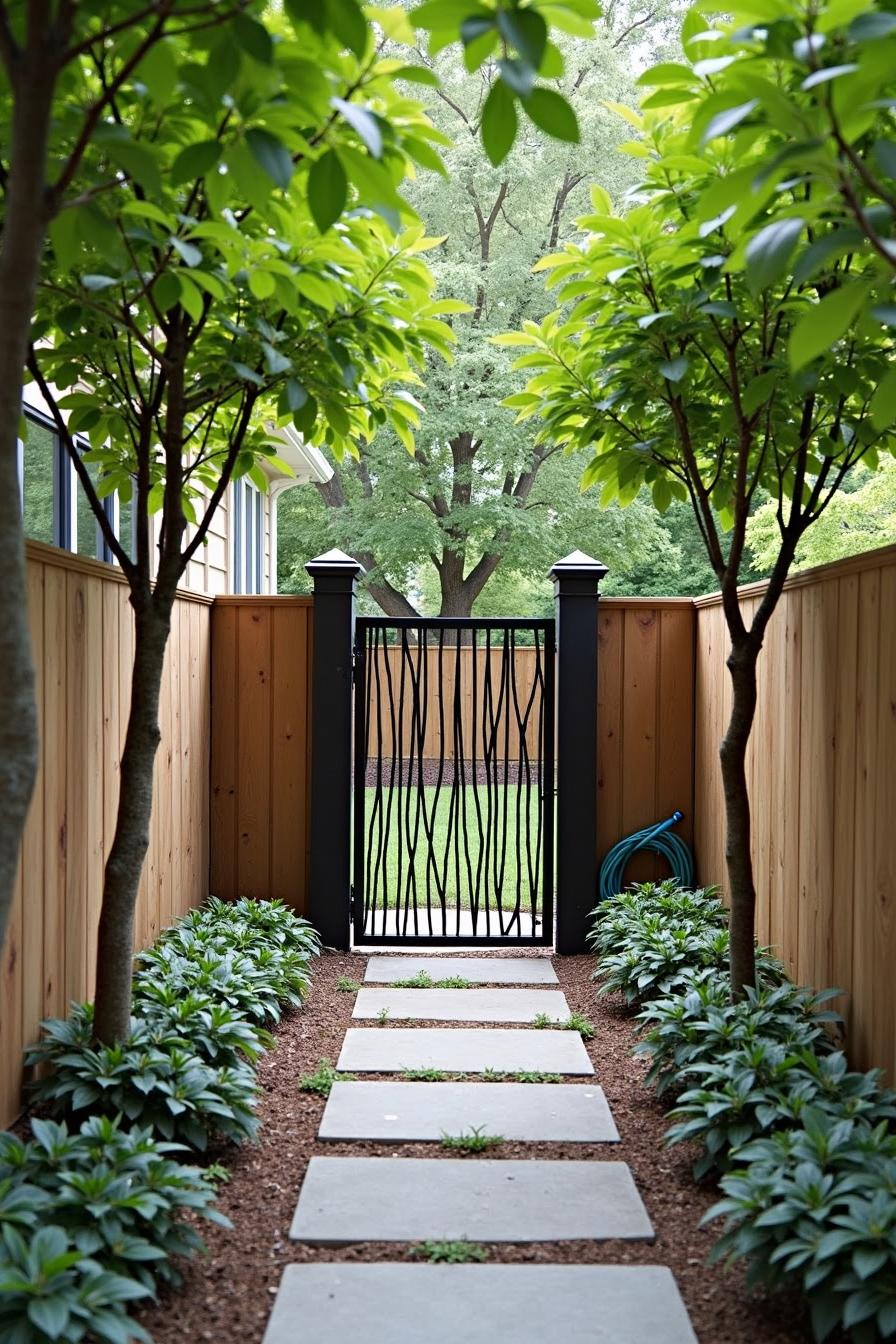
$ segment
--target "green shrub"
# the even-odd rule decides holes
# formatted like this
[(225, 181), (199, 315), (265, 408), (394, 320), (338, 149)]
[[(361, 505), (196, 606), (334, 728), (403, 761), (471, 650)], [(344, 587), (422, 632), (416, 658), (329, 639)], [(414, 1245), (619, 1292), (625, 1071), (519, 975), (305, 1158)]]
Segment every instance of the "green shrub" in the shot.
[(136, 1340), (150, 1342), (149, 1334), (125, 1315), (126, 1304), (150, 1295), (147, 1288), (136, 1280), (102, 1269), (96, 1261), (83, 1254), (63, 1228), (53, 1225), (23, 1232), (7, 1224), (0, 1235), (0, 1339), (9, 1344), (78, 1344), (88, 1337), (99, 1344), (128, 1344)]
[(166, 1140), (177, 1140), (203, 1152), (216, 1134), (236, 1143), (255, 1136), (258, 1121), (254, 1114), (255, 1071), (246, 1063), (213, 1068), (177, 1034), (151, 1021), (133, 1021), (131, 1035), (123, 1042), (108, 1046), (91, 1045), (93, 1005), (75, 1005), (69, 1018), (43, 1022), (41, 1041), (26, 1052), (26, 1063), (51, 1067), (33, 1086), (34, 1099), (47, 1103), (55, 1116), (79, 1116), (86, 1112), (113, 1117), (119, 1114), (136, 1125), (147, 1126)]
[(724, 1217), (726, 1228), (711, 1254), (714, 1261), (749, 1260), (748, 1282), (772, 1285), (797, 1282), (807, 1296), (816, 1341), (822, 1341), (840, 1326), (859, 1344), (896, 1336), (896, 1139), (884, 1121), (875, 1126), (812, 1108), (805, 1110), (800, 1128), (785, 1130), (741, 1148), (735, 1168), (720, 1181), (725, 1197), (708, 1212), (704, 1221)]
[(703, 1150), (694, 1167), (698, 1180), (712, 1171), (727, 1171), (738, 1148), (765, 1132), (799, 1122), (809, 1108), (821, 1109), (837, 1119), (864, 1118), (869, 1124), (896, 1117), (895, 1094), (879, 1087), (879, 1070), (863, 1074), (848, 1071), (842, 1051), (819, 1057), (810, 1048), (793, 1050), (771, 1041), (759, 1041), (736, 1048), (716, 1062), (690, 1066), (689, 1073), (700, 1077), (703, 1083), (684, 1092), (671, 1114), (674, 1123), (666, 1135), (670, 1145), (683, 1141), (699, 1142)]
[[(643, 884), (602, 903), (595, 911), (589, 941), (599, 954), (594, 978), (601, 980), (600, 995), (620, 991), (628, 1004), (643, 1003), (653, 999), (687, 992), (691, 987), (711, 979), (727, 968), (729, 955), (728, 916), (713, 887), (695, 891), (682, 890), (671, 879), (661, 884)], [(783, 966), (764, 949), (757, 953), (757, 970), (761, 983), (780, 983), (786, 978)]]
[(256, 1063), (260, 1055), (274, 1043), (272, 1035), (226, 1003), (220, 1002), (210, 994), (197, 990), (184, 994), (182, 989), (166, 980), (157, 982), (146, 980), (141, 983), (134, 1003), (137, 1015), (167, 1036), (176, 1035), (207, 1063), (216, 1067), (235, 1066), (245, 1062)]
[[(198, 1167), (186, 1165), (172, 1155), (184, 1152), (182, 1145), (157, 1141), (149, 1128), (124, 1129), (120, 1121), (94, 1115), (72, 1134), (64, 1124), (32, 1119), (32, 1139), (26, 1143), (8, 1133), (0, 1135), (0, 1188), (7, 1183), (36, 1218), (49, 1208), (53, 1223), (63, 1228), (79, 1252), (95, 1259), (107, 1270), (130, 1275), (153, 1291), (157, 1280), (179, 1282), (175, 1258), (188, 1256), (202, 1248), (202, 1240), (194, 1227), (179, 1217), (187, 1210), (228, 1228), (229, 1222), (211, 1206), (216, 1194), (213, 1179)], [(33, 1226), (35, 1221), (19, 1219), (20, 1226)], [(0, 1199), (0, 1221), (4, 1221), (3, 1203)]]
[(780, 1044), (790, 1049), (809, 1048), (825, 1053), (834, 1047), (826, 1032), (826, 1024), (840, 1022), (838, 1014), (823, 1010), (822, 1005), (840, 991), (831, 989), (817, 994), (789, 983), (748, 989), (745, 999), (732, 1004), (727, 978), (718, 973), (680, 993), (652, 1000), (638, 1016), (644, 1027), (635, 1051), (650, 1060), (646, 1083), (655, 1085), (660, 1096), (670, 1087), (680, 1087), (692, 1075), (696, 1066), (713, 1063), (734, 1050), (761, 1043)]

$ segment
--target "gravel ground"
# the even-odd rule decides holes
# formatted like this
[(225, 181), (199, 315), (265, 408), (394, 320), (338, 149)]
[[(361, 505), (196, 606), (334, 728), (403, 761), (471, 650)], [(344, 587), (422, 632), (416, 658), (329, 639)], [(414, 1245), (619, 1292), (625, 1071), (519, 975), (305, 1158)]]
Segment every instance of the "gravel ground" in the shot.
[[(233, 1175), (221, 1192), (220, 1209), (234, 1222), (232, 1232), (210, 1226), (202, 1232), (209, 1251), (187, 1266), (183, 1288), (166, 1291), (159, 1302), (138, 1315), (158, 1344), (188, 1344), (239, 1339), (242, 1344), (260, 1344), (282, 1268), (289, 1262), (402, 1260), (408, 1248), (393, 1244), (370, 1244), (334, 1249), (291, 1245), (288, 1231), (306, 1164), (313, 1154), (456, 1156), (432, 1144), (323, 1144), (314, 1139), (325, 1100), (297, 1090), (299, 1075), (312, 1072), (323, 1057), (335, 1062), (350, 1019), (355, 995), (336, 990), (338, 977), (363, 978), (363, 958), (327, 952), (318, 964), (308, 1005), (302, 1013), (290, 1015), (278, 1030), (276, 1048), (263, 1060), (260, 1072), (262, 1129), (259, 1143), (223, 1155)], [(588, 1047), (623, 1141), (605, 1155), (629, 1163), (657, 1232), (654, 1245), (587, 1241), (490, 1248), (492, 1262), (583, 1263), (662, 1263), (673, 1268), (701, 1344), (806, 1344), (812, 1339), (797, 1301), (748, 1294), (739, 1268), (728, 1272), (705, 1265), (714, 1234), (697, 1224), (716, 1196), (714, 1188), (695, 1186), (689, 1169), (693, 1153), (662, 1148), (663, 1111), (642, 1084), (644, 1065), (631, 1056), (631, 1019), (619, 1002), (597, 1000), (591, 976), (592, 957), (557, 958), (558, 975), (572, 1010), (586, 1014), (598, 1029)], [(493, 1159), (545, 1156), (545, 1145), (510, 1142), (486, 1154)], [(596, 1155), (594, 1145), (551, 1144), (550, 1157), (560, 1160)]]

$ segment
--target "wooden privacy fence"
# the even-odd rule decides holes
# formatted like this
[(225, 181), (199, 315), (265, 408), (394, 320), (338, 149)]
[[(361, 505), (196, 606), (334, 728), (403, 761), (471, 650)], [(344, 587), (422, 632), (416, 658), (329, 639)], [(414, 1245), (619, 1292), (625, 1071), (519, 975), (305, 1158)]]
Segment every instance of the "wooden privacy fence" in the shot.
[[(896, 1078), (896, 612), (896, 546), (796, 575), (790, 580), (770, 624), (759, 660), (757, 718), (748, 755), (759, 938), (775, 947), (796, 980), (816, 987), (839, 986), (849, 992), (839, 1009), (847, 1014), (850, 1057), (857, 1067), (883, 1066)], [(696, 714), (696, 843), (701, 879), (725, 884), (724, 819), (717, 750), (730, 707), (730, 684), (725, 665), (727, 638), (718, 596), (697, 601)], [(748, 616), (762, 595), (763, 584), (744, 589)]]
[[(261, 596), (215, 599), (212, 620), (211, 888), (219, 897), (276, 896), (305, 912), (308, 902), (310, 711), (311, 598)], [(680, 832), (690, 840), (693, 791), (693, 707), (694, 607), (690, 599), (609, 599), (600, 602), (599, 749), (599, 847), (602, 855), (619, 837), (680, 809), (687, 815)], [(472, 660), (488, 657), (485, 649), (462, 648), (447, 655), (460, 657), (463, 694), (472, 693)], [(428, 716), (427, 745), (436, 756), (439, 727), (438, 706), (432, 705)], [(659, 873), (652, 860), (646, 858), (632, 868), (633, 877)], [(515, 654), (534, 675), (534, 650), (520, 646)], [(390, 649), (387, 658), (397, 666), (400, 650)]]
[[(857, 1066), (883, 1065), (896, 1077), (896, 602), (896, 546), (797, 576), (788, 583), (759, 662), (759, 708), (749, 762), (760, 937), (775, 946), (798, 981), (846, 989), (850, 1055)], [(137, 944), (146, 945), (168, 923), (212, 891), (221, 896), (278, 896), (304, 912), (308, 901), (311, 599), (262, 596), (214, 600), (184, 593), (176, 605), (161, 704), (163, 743), (157, 758), (151, 844), (138, 905)], [(10, 931), (0, 957), (0, 1123), (9, 1123), (19, 1110), (22, 1046), (35, 1037), (38, 1021), (93, 992), (95, 931), (103, 867), (114, 824), (119, 757), (127, 711), (133, 632), (126, 587), (118, 570), (47, 547), (28, 544), (28, 588), (41, 720), (41, 767), (27, 828)], [(598, 859), (619, 837), (680, 809), (686, 814), (679, 833), (695, 842), (700, 881), (725, 883), (724, 826), (717, 752), (730, 701), (726, 633), (718, 597), (699, 599), (602, 599), (599, 610)], [(631, 867), (630, 877), (659, 875), (652, 860)], [(748, 608), (759, 600), (761, 585), (743, 591)]]
[(309, 859), (310, 691), (313, 615), (311, 598), (254, 596), (217, 598), (212, 611), (211, 666), (212, 740), (211, 763), (211, 890), (222, 899), (248, 896), (281, 898), (301, 912), (306, 911)]
[[(20, 1109), (23, 1047), (36, 1038), (40, 1019), (65, 1014), (69, 1002), (92, 997), (95, 973), (95, 940), (105, 860), (112, 839), (118, 796), (118, 769), (130, 698), (133, 624), (127, 585), (118, 569), (47, 546), (27, 543), (28, 606), (36, 670), (41, 746), (39, 771), (27, 822), (11, 920), (0, 960), (0, 1125), (12, 1123)], [(164, 926), (206, 897), (208, 886), (209, 599), (185, 594), (175, 603), (160, 706), (162, 744), (157, 755), (150, 845), (137, 907), (136, 947), (149, 945)]]

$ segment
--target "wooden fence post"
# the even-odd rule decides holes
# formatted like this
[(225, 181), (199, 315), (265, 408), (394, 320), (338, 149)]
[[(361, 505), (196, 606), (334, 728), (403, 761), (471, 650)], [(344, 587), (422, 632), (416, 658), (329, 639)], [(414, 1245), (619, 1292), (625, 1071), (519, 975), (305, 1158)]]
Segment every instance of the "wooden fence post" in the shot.
[(352, 778), (353, 667), (356, 581), (365, 571), (361, 565), (341, 551), (334, 549), (307, 563), (305, 567), (314, 580), (314, 598), (311, 721), (312, 743), (310, 824), (311, 836), (309, 914), (325, 945), (345, 951), (350, 945)]
[(599, 583), (608, 571), (607, 567), (578, 550), (556, 564), (549, 573), (554, 581), (557, 628), (557, 662), (556, 943), (558, 954), (574, 954), (586, 951), (588, 915), (597, 903), (597, 684)]

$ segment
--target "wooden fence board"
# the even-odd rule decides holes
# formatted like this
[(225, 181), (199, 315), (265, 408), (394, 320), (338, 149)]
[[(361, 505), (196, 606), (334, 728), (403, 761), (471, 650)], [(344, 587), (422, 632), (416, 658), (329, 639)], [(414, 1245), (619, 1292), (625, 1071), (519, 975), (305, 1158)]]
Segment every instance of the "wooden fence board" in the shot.
[[(212, 613), (212, 734), (211, 795), (212, 889), (223, 897), (278, 895), (302, 911), (307, 901), (310, 652), (312, 605), (308, 598), (248, 597), (217, 598)], [(599, 701), (600, 715), (598, 827), (601, 858), (618, 839), (669, 814), (676, 806), (691, 814), (693, 793), (692, 719), (695, 617), (691, 601), (631, 601), (610, 598), (600, 607)], [(446, 759), (453, 759), (456, 746), (453, 725), (455, 692), (461, 700), (463, 756), (482, 760), (483, 738), (495, 714), (484, 705), (484, 672), (489, 659), (495, 698), (507, 681), (501, 649), (445, 648), (440, 698), (436, 673), (437, 648), (411, 649), (407, 656), (392, 646), (376, 660), (385, 703), (387, 683), (391, 678), (393, 701), (398, 700), (402, 680), (419, 679), (424, 757), (437, 757), (444, 737)], [(381, 727), (369, 724), (369, 748), (388, 760), (400, 743), (406, 756), (411, 737), (412, 715), (408, 702), (400, 716), (384, 708)], [(535, 650), (524, 646), (516, 650), (519, 711), (522, 717), (536, 662)], [(502, 719), (498, 752), (517, 759), (520, 732), (506, 729)], [(645, 858), (632, 865), (629, 878), (661, 872), (660, 862)], [(525, 728), (529, 752), (537, 750), (535, 720)], [(690, 814), (681, 833), (691, 836)]]
[[(129, 703), (130, 667), (133, 655), (133, 623), (125, 585), (119, 570), (35, 543), (27, 543), (27, 585), (41, 741), (38, 775), (23, 839), (21, 866), (9, 933), (0, 952), (0, 1125), (13, 1122), (21, 1107), (22, 1049), (36, 1038), (40, 1018), (64, 1014), (70, 1001), (92, 996), (95, 967), (95, 938), (102, 891), (103, 869), (114, 829), (121, 747)], [(184, 637), (192, 622), (206, 648), (211, 605), (202, 598), (183, 596), (176, 604), (169, 650), (179, 675), (166, 679), (166, 738), (161, 748), (151, 838), (156, 886), (143, 880), (137, 912), (137, 944), (145, 942), (158, 927), (159, 901), (169, 919), (183, 913), (207, 894), (206, 873), (198, 866), (195, 873), (160, 858), (170, 853), (202, 852), (207, 843), (208, 697), (192, 697), (189, 662), (191, 641)], [(166, 766), (173, 724), (182, 736), (190, 731), (194, 754), (189, 775), (198, 778), (196, 811), (171, 808), (172, 793), (183, 796), (178, 761)], [(158, 836), (162, 817), (167, 828), (163, 845)]]
[[(757, 712), (749, 757), (758, 934), (772, 943), (796, 978), (815, 987), (842, 986), (847, 993), (837, 1006), (846, 1018), (849, 1056), (856, 1067), (881, 1066), (896, 1078), (896, 1025), (892, 969), (896, 955), (896, 770), (896, 546), (794, 576), (788, 583), (769, 627), (759, 665)], [(724, 665), (727, 643), (718, 597), (697, 600), (696, 737), (696, 800), (698, 872), (702, 880), (725, 884), (723, 807), (718, 766), (711, 749), (724, 732), (725, 714), (718, 687), (728, 680)], [(741, 593), (748, 621), (764, 589), (755, 584)]]

